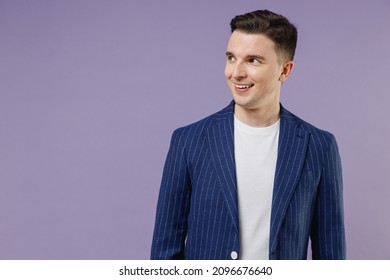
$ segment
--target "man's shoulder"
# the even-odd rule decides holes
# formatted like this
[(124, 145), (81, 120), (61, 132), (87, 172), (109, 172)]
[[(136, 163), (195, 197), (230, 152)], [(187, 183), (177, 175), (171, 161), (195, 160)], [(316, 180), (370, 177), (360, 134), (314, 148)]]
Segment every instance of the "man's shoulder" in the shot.
[(220, 121), (226, 120), (228, 118), (233, 116), (233, 102), (231, 102), (228, 106), (219, 111), (212, 114), (197, 121), (192, 123), (178, 128), (174, 131), (174, 135), (187, 136), (194, 136), (203, 134), (209, 127), (219, 122)]
[(319, 128), (311, 123), (301, 118), (287, 110), (286, 108), (281, 109), (285, 112), (281, 113), (284, 115), (285, 119), (289, 122), (294, 122), (297, 124), (297, 128), (302, 130), (310, 134), (312, 139), (317, 142), (316, 140), (321, 143), (321, 142), (325, 141), (326, 143), (335, 141), (335, 139), (334, 135), (330, 132), (326, 130)]

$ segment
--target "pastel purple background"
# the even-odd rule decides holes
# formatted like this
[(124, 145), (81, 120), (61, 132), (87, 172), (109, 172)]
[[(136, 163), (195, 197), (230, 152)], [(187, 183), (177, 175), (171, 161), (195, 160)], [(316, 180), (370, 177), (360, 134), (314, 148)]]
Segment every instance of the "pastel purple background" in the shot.
[(104, 1), (0, 0), (0, 259), (148, 259), (158, 192), (163, 165), (173, 130), (215, 112), (228, 104), (231, 98), (223, 74), (230, 19), (235, 15), (266, 8), (287, 16), (300, 29), (295, 69), (282, 90), (282, 103), (291, 111), (312, 123), (336, 134), (343, 162), (346, 227), (349, 259), (390, 259), (390, 130), (388, 108), (389, 98), (390, 36), (390, 0), (358, 1), (353, 0), (309, 1), (150, 1)]

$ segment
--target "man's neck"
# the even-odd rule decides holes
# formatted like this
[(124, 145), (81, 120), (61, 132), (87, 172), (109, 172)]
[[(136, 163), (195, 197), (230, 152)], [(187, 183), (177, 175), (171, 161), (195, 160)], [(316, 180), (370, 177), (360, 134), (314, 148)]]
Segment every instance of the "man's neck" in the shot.
[(272, 106), (268, 106), (263, 108), (249, 109), (243, 107), (239, 105), (235, 104), (234, 109), (234, 113), (237, 118), (242, 122), (250, 126), (255, 127), (266, 127), (271, 125), (278, 121), (280, 117), (280, 104), (278, 103)]

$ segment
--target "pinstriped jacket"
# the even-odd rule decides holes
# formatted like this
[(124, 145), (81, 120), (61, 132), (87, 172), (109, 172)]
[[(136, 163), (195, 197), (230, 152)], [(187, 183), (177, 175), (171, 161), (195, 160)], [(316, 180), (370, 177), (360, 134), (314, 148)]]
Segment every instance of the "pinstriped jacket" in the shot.
[[(158, 201), (151, 253), (151, 259), (230, 259), (240, 255), (240, 243), (238, 206), (234, 151), (234, 133), (233, 116), (234, 100), (226, 108), (202, 120), (174, 131), (164, 168)], [(341, 164), (337, 145), (334, 136), (307, 123), (281, 107), (279, 142), (271, 210), (269, 254), (269, 259), (306, 259), (309, 239), (311, 239), (312, 259), (345, 259), (345, 243)]]

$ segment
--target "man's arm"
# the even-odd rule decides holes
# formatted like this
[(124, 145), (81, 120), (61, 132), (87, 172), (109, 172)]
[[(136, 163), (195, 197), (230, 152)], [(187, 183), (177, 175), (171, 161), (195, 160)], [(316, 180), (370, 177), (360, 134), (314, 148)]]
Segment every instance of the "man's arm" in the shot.
[(333, 135), (331, 135), (331, 140), (328, 149), (326, 153), (320, 181), (317, 192), (317, 198), (313, 220), (311, 239), (312, 245), (312, 259), (346, 259), (346, 248), (344, 224), (343, 197), (343, 188), (341, 164), (337, 143)]
[(182, 142), (180, 130), (176, 130), (172, 136), (171, 142), (164, 168), (157, 207), (155, 224), (151, 252), (151, 259), (184, 259), (184, 249), (187, 232), (187, 218), (189, 210), (190, 202), (191, 184), (187, 166), (184, 146)]

